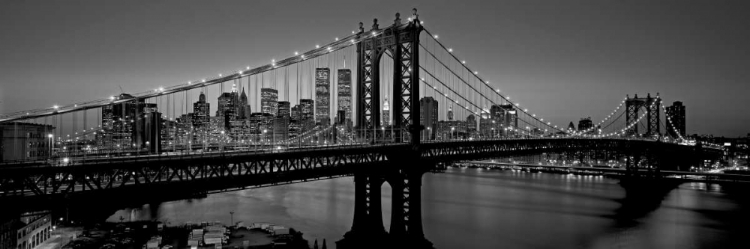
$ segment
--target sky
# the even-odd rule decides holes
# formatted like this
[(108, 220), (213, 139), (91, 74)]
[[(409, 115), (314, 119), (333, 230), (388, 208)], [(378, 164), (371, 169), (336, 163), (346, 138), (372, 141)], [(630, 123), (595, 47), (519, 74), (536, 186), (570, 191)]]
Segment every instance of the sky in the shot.
[(282, 58), (347, 35), (362, 21), (368, 30), (374, 18), (379, 18), (382, 27), (391, 23), (397, 11), (405, 18), (416, 7), (427, 29), (439, 35), (441, 41), (454, 49), (454, 53), (496, 86), (539, 116), (561, 126), (589, 116), (596, 122), (607, 116), (626, 95), (660, 94), (667, 105), (673, 101), (682, 101), (687, 107), (687, 133), (742, 136), (750, 132), (750, 99), (746, 96), (750, 86), (750, 11), (749, 1), (639, 1), (600, 1), (594, 0), (536, 1), (191, 1), (10, 1), (0, 1), (0, 114), (104, 98), (124, 92), (137, 92), (209, 77), (241, 68), (266, 64), (273, 58)]

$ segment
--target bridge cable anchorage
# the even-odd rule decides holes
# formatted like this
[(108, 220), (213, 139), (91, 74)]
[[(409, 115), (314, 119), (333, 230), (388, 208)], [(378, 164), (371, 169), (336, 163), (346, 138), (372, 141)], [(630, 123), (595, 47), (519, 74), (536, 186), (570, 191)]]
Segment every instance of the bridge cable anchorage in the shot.
[[(447, 48), (446, 46), (436, 39), (436, 35), (433, 35), (430, 31), (425, 28), (424, 30), (432, 39), (434, 41), (450, 55), (455, 61), (459, 62), (459, 66), (463, 66), (467, 70), (470, 72), (475, 72), (472, 75), (478, 80), (484, 84), (491, 89), (493, 89), (487, 81), (478, 76), (478, 72), (470, 69), (464, 62), (458, 59), (451, 49)], [(567, 134), (568, 132), (556, 126), (552, 125), (548, 122), (545, 122), (535, 116), (524, 109), (519, 109), (519, 110), (536, 121), (541, 123), (553, 130), (559, 131)], [(499, 91), (491, 91), (501, 98), (510, 103), (513, 103), (507, 97), (499, 93)], [(520, 104), (516, 103), (514, 105), (520, 107)], [(449, 71), (453, 70), (446, 66)], [(424, 49), (430, 53), (428, 49)], [(469, 85), (469, 84), (464, 81), (465, 84)], [(487, 99), (487, 97), (482, 95), (483, 97)], [(420, 46), (424, 47), (421, 43)], [(453, 72), (456, 76), (455, 72)]]

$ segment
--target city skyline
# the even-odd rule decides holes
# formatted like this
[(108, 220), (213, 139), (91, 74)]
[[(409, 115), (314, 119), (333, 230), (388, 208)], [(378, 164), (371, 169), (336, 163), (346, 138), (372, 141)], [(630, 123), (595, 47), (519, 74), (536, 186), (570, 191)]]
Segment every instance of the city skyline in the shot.
[[(571, 1), (566, 3), (524, 4), (509, 1), (504, 7), (493, 3), (480, 6), (465, 5), (448, 12), (446, 8), (415, 3), (428, 27), (438, 34), (460, 34), (459, 30), (471, 28), (497, 30), (498, 34), (476, 39), (476, 33), (462, 39), (445, 35), (440, 38), (454, 46), (457, 56), (463, 58), (496, 86), (535, 113), (560, 126), (578, 118), (590, 116), (595, 121), (603, 119), (611, 108), (627, 94), (661, 93), (666, 103), (682, 100), (689, 108), (687, 119), (688, 134), (714, 134), (720, 136), (741, 136), (748, 133), (743, 125), (750, 117), (739, 108), (750, 104), (742, 95), (742, 88), (750, 79), (741, 69), (747, 66), (748, 58), (740, 57), (749, 47), (741, 42), (747, 34), (737, 30), (747, 17), (741, 14), (743, 5), (682, 3), (680, 11), (661, 4), (590, 4), (586, 1)], [(233, 15), (244, 5), (238, 1), (218, 6), (193, 3), (210, 12), (226, 13), (238, 20), (230, 25), (218, 25), (218, 20), (201, 22), (197, 27), (160, 22), (163, 17), (153, 11), (185, 11), (188, 5), (169, 10), (166, 3), (138, 6), (100, 5), (93, 3), (84, 6), (47, 4), (43, 9), (34, 9), (31, 2), (3, 3), (1, 32), (18, 38), (1, 42), (7, 51), (0, 64), (9, 71), (0, 78), (0, 113), (72, 103), (80, 99), (101, 98), (121, 93), (119, 87), (130, 93), (207, 77), (247, 65), (257, 65), (292, 54), (347, 34), (362, 20), (367, 28), (373, 20), (347, 13), (365, 9), (368, 5), (335, 3), (348, 11), (339, 17), (322, 20), (323, 33), (311, 33), (312, 26), (303, 22), (313, 14), (304, 13), (261, 27), (261, 31), (282, 28), (291, 31), (259, 37), (237, 31), (239, 23), (257, 23), (266, 16), (281, 11), (300, 12), (300, 8), (284, 8), (285, 4), (261, 3), (270, 13), (255, 11), (251, 14)], [(106, 15), (120, 7), (158, 25), (138, 30), (131, 17), (120, 15)], [(31, 103), (19, 102), (18, 96), (9, 93), (41, 88), (50, 89), (30, 97)], [(309, 97), (310, 88), (286, 97), (279, 88), (279, 99), (293, 102)], [(224, 38), (209, 42), (184, 36), (196, 32), (217, 35)], [(389, 23), (394, 11), (407, 15), (408, 9), (373, 12), (384, 23)], [(58, 30), (46, 39), (33, 39), (37, 33), (18, 33), (24, 30)], [(247, 37), (262, 50), (239, 46)], [(78, 43), (81, 32), (89, 34), (83, 48)], [(216, 90), (211, 89), (208, 98), (216, 106)], [(31, 13), (43, 16), (41, 20), (27, 20)], [(174, 33), (176, 38), (169, 38), (159, 32), (165, 30)], [(261, 85), (271, 84), (272, 78), (267, 73)], [(181, 22), (200, 21), (174, 15)], [(36, 50), (37, 56), (20, 57), (20, 51), (27, 55)], [(98, 23), (97, 20), (107, 20), (101, 25), (84, 25), (80, 23)], [(707, 21), (698, 23), (687, 12)], [(121, 35), (137, 31), (141, 35), (133, 37)], [(197, 99), (198, 92), (191, 92), (191, 103)], [(567, 97), (584, 93), (589, 92), (585, 98)], [(51, 18), (63, 19), (61, 23), (50, 23)], [(209, 58), (194, 63), (188, 58)], [(139, 62), (145, 60), (154, 61), (158, 66)], [(626, 26), (621, 29), (606, 29), (621, 24)], [(66, 66), (58, 58), (69, 58)], [(573, 35), (560, 37), (562, 30)], [(106, 58), (108, 62), (92, 64)], [(671, 17), (670, 21), (661, 20), (665, 16)], [(458, 17), (449, 22), (447, 16)], [(60, 77), (62, 71), (72, 72)], [(496, 15), (493, 10), (508, 15)], [(330, 70), (343, 68), (341, 64)], [(711, 29), (714, 35), (705, 35)]]

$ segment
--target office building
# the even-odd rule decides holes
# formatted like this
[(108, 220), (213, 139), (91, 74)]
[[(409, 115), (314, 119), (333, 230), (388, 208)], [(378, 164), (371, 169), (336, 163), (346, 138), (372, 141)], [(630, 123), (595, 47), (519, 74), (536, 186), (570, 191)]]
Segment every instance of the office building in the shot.
[(577, 129), (574, 123), (571, 121), (569, 124), (568, 129), (567, 127), (568, 132), (575, 132)]
[(293, 106), (290, 111), (290, 116), (292, 120), (301, 120), (301, 105), (298, 104), (298, 105)]
[[(666, 113), (668, 117), (667, 124), (669, 126), (671, 123), (671, 127), (668, 127), (667, 128), (668, 134), (676, 139), (680, 136), (686, 136), (686, 109), (681, 101), (675, 101), (672, 106), (666, 107)], [(674, 130), (678, 130), (676, 134)]]
[(477, 124), (476, 122), (476, 118), (473, 114), (469, 114), (466, 119), (467, 127), (467, 132), (472, 133), (476, 131)]
[(163, 124), (162, 115), (155, 107), (153, 108), (146, 108), (143, 113), (140, 113), (136, 121), (137, 125), (137, 129), (133, 130), (133, 142), (136, 146), (137, 149), (146, 150), (152, 153), (160, 153), (162, 140), (161, 133)]
[(52, 152), (52, 146), (56, 137), (54, 127), (50, 125), (16, 122), (0, 123), (0, 161), (26, 160), (49, 157)]
[(421, 133), (424, 140), (434, 140), (436, 137), (437, 126), (438, 116), (438, 102), (434, 98), (430, 97), (424, 97), (420, 99), (420, 124), (425, 128)]
[(390, 109), (389, 104), (387, 97), (386, 97), (383, 104), (382, 115), (381, 126), (387, 126), (391, 125), (390, 113)]
[(273, 115), (274, 116), (278, 114), (278, 92), (276, 89), (268, 88), (261, 88), (261, 112), (267, 114)]
[(226, 92), (221, 94), (218, 98), (218, 104), (215, 116), (218, 117), (223, 117), (225, 116), (229, 118), (229, 120), (233, 120), (237, 118), (238, 113), (237, 112), (239, 105), (239, 100), (236, 92)]
[(243, 86), (242, 91), (242, 92), (240, 96), (238, 110), (238, 118), (242, 119), (246, 119), (250, 116), (251, 112), (251, 107), (248, 103), (248, 99)]
[(352, 82), (351, 77), (351, 69), (338, 69), (338, 90), (337, 94), (338, 100), (338, 110), (342, 110), (345, 111), (344, 119), (351, 122), (352, 118), (352, 95), (351, 86)]
[(327, 126), (330, 122), (330, 69), (326, 68), (316, 68), (315, 81), (315, 91), (316, 95), (315, 102), (315, 122), (323, 126)]
[(307, 131), (311, 129), (315, 126), (314, 113), (314, 101), (311, 99), (301, 99), (300, 102), (301, 121), (302, 131)]
[(581, 132), (592, 133), (596, 133), (593, 128), (593, 122), (590, 117), (586, 118), (583, 118), (579, 120), (578, 125), (578, 131)]
[(278, 104), (278, 112), (277, 116), (280, 117), (284, 117), (291, 118), (290, 102), (286, 101), (279, 101)]
[(129, 94), (123, 93), (116, 97), (114, 101), (127, 100), (123, 102), (102, 107), (102, 126), (103, 134), (99, 137), (102, 141), (102, 146), (114, 146), (119, 145), (125, 147), (134, 146), (133, 136), (145, 127), (133, 125), (143, 123), (136, 122), (136, 117), (140, 117), (147, 109), (153, 110), (157, 108), (157, 103), (145, 103), (145, 99), (141, 98), (137, 99), (133, 96)]
[(206, 102), (206, 96), (202, 91), (199, 96), (199, 100), (193, 104), (193, 110), (192, 123), (194, 127), (199, 128), (207, 127), (210, 120), (210, 103)]

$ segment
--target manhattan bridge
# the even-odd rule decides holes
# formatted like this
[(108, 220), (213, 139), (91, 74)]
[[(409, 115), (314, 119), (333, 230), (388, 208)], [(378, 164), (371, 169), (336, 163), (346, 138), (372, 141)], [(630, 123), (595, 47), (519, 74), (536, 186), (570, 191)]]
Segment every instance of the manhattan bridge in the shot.
[[(425, 26), (414, 9), (410, 16), (383, 23), (374, 20), (368, 29), (363, 24), (346, 36), (258, 67), (246, 67), (212, 77), (134, 93), (123, 93), (100, 99), (0, 115), (0, 125), (6, 126), (2, 147), (16, 156), (3, 159), (0, 165), (0, 201), (30, 208), (36, 205), (82, 201), (110, 196), (138, 201), (189, 198), (197, 193), (208, 193), (342, 176), (353, 176), (355, 184), (355, 210), (351, 229), (338, 244), (342, 247), (354, 247), (387, 237), (422, 247), (432, 247), (423, 232), (421, 217), (421, 177), (428, 172), (436, 172), (456, 162), (491, 159), (547, 165), (573, 165), (606, 168), (632, 178), (661, 178), (690, 173), (687, 169), (721, 157), (722, 147), (709, 144), (688, 144), (665, 111), (659, 93), (613, 99), (613, 112), (590, 128), (578, 131), (555, 125), (525, 108), (475, 71)], [(387, 182), (392, 188), (392, 210), (390, 228), (386, 233), (381, 213), (380, 186)], [(219, 95), (218, 106), (213, 109), (205, 98)]]

